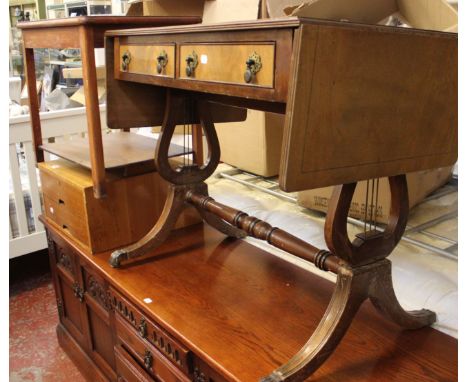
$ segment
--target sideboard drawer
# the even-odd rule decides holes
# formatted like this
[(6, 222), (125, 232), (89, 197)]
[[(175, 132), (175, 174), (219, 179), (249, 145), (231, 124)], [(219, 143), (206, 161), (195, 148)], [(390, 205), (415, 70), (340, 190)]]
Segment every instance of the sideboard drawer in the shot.
[(117, 345), (114, 349), (115, 353), (116, 365), (116, 369), (118, 377), (117, 382), (154, 382), (155, 380), (151, 377), (146, 372), (132, 357), (121, 345)]
[[(119, 50), (120, 52), (121, 71), (130, 73), (151, 75), (174, 78), (175, 76), (175, 64), (176, 60), (175, 55), (175, 44), (159, 44), (157, 45), (121, 45)], [(124, 63), (125, 55), (128, 60), (128, 64)]]
[(167, 360), (185, 374), (189, 374), (193, 369), (192, 353), (184, 346), (173, 338), (161, 328), (142, 314), (134, 305), (113, 288), (110, 288), (110, 302), (116, 313), (118, 315), (129, 324), (131, 329), (135, 335), (149, 343), (165, 356)]
[[(182, 44), (179, 48), (179, 78), (184, 79), (224, 83), (230, 83), (240, 85), (257, 86), (269, 88), (274, 88), (275, 50), (275, 42), (267, 42), (265, 43), (256, 43), (250, 44), (246, 43), (202, 44)], [(249, 60), (252, 60), (250, 66), (252, 75), (246, 75)], [(190, 62), (192, 66), (193, 70), (186, 70)]]
[(119, 340), (138, 362), (142, 366), (144, 366), (147, 372), (159, 380), (166, 382), (188, 382), (191, 380), (184, 374), (155, 348), (137, 334), (135, 332), (132, 327), (128, 324), (119, 316), (117, 316), (115, 321), (117, 334)]

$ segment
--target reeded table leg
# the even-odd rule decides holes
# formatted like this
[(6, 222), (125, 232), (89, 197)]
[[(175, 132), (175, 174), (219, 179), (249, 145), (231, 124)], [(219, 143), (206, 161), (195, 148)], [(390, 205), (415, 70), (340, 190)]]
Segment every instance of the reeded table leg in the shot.
[(391, 275), (391, 262), (386, 258), (393, 250), (398, 243), (405, 229), (408, 213), (408, 199), (406, 175), (389, 177), (390, 188), (392, 197), (389, 222), (384, 233), (372, 232), (367, 235), (359, 235), (352, 243), (349, 239), (346, 221), (356, 183), (335, 187), (329, 206), (325, 227), (325, 238), (332, 253), (346, 261), (350, 265), (337, 273), (337, 281), (331, 302), (320, 324), (304, 347), (285, 364), (260, 381), (264, 382), (282, 381), (295, 382), (303, 381), (322, 365), (338, 345), (362, 303), (369, 298), (379, 311), (388, 318), (406, 329), (416, 329), (433, 324), (436, 319), (435, 313), (425, 309), (407, 312), (400, 305), (395, 295)]

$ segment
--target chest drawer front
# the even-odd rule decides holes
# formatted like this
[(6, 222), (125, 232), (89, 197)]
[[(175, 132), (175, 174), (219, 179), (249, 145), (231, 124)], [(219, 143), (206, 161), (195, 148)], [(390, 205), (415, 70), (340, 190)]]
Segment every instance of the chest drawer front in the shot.
[(89, 242), (89, 238), (88, 229), (84, 215), (84, 211), (80, 211), (80, 209), (74, 209), (73, 204), (71, 205), (60, 198), (57, 200), (51, 198), (44, 193), (44, 203), (45, 215), (62, 228), (64, 232), (88, 246)]
[(173, 338), (161, 328), (143, 315), (137, 308), (118, 292), (111, 288), (110, 291), (110, 302), (116, 313), (118, 315), (129, 324), (135, 336), (143, 339), (161, 352), (166, 358), (171, 363), (185, 374), (189, 374), (192, 370), (192, 354), (188, 349)]
[[(179, 48), (179, 77), (183, 79), (214, 82), (251, 86), (256, 86), (270, 88), (274, 88), (275, 58), (275, 43), (271, 42), (250, 44), (244, 43), (206, 44), (182, 44)], [(190, 64), (193, 68), (191, 72), (186, 69)], [(246, 74), (249, 70), (251, 74)]]
[[(176, 61), (175, 56), (175, 44), (159, 44), (157, 45), (120, 45), (119, 49), (120, 55), (120, 70), (124, 72), (174, 78), (175, 76), (175, 65)], [(128, 63), (124, 62), (127, 58)]]
[(73, 211), (74, 213), (84, 217), (85, 214), (84, 197), (83, 191), (64, 181), (59, 177), (54, 176), (44, 171), (40, 171), (41, 177), (42, 194), (58, 203), (62, 204), (69, 210)]
[(159, 351), (149, 344), (142, 338), (134, 332), (133, 328), (125, 322), (119, 315), (116, 319), (116, 328), (118, 339), (133, 356), (137, 360), (139, 364), (145, 368), (147, 372), (159, 380), (167, 382), (187, 382), (191, 380), (186, 376), (176, 367), (163, 356)]

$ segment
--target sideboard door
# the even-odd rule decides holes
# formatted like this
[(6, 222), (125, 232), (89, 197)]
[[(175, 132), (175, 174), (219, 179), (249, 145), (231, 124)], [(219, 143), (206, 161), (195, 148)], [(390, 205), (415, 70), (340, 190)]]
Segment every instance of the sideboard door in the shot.
[(89, 354), (98, 367), (113, 381), (117, 378), (115, 371), (114, 338), (111, 324), (112, 316), (111, 306), (107, 283), (88, 266), (81, 263), (80, 270), (85, 293), (84, 306), (89, 327)]
[(58, 237), (53, 236), (53, 240), (49, 235), (49, 250), (50, 260), (56, 294), (57, 304), (60, 320), (61, 323), (75, 340), (83, 347), (87, 347), (87, 329), (86, 316), (84, 306), (84, 292), (78, 277), (78, 259), (71, 247)]

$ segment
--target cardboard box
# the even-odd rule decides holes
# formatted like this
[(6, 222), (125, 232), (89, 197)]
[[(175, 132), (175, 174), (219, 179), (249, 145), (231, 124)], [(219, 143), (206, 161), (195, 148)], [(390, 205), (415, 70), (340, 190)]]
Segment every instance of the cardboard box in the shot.
[(178, 0), (177, 1), (171, 0), (148, 0), (143, 2), (143, 16), (197, 16), (201, 17), (203, 14), (204, 4), (204, 0), (184, 0), (186, 1)]
[(230, 0), (206, 0), (203, 13), (203, 23), (211, 23), (235, 21), (246, 20), (254, 20), (260, 17), (262, 0), (238, 0), (234, 1)]
[[(410, 208), (418, 204), (428, 195), (449, 181), (452, 175), (452, 166), (442, 168), (412, 173), (407, 174), (409, 201)], [(303, 207), (323, 212), (327, 212), (329, 201), (334, 187), (326, 187), (322, 188), (304, 191), (298, 193), (298, 204)], [(388, 180), (382, 177), (379, 181), (379, 189), (376, 210), (375, 207), (376, 203), (368, 203), (367, 210), (368, 221), (372, 212), (376, 213), (376, 221), (380, 223), (387, 223), (391, 198)], [(357, 184), (350, 209), (349, 216), (359, 219), (364, 220), (366, 213), (366, 193), (371, 201), (371, 181), (369, 181), (369, 189), (367, 192), (367, 181), (362, 181)], [(375, 190), (377, 190), (377, 182), (375, 182)]]
[[(69, 98), (73, 101), (78, 103), (82, 105), (86, 105), (86, 99), (83, 86), (82, 86)], [(100, 104), (106, 102), (105, 96), (106, 94), (105, 80), (101, 79), (97, 81), (98, 98)]]
[(221, 148), (221, 161), (232, 165), (236, 167), (255, 174), (267, 177), (274, 176), (278, 174), (283, 133), (284, 117), (277, 114), (261, 112), (253, 110), (248, 110), (246, 121), (232, 123), (216, 124), (216, 128)]
[(410, 27), (414, 28), (456, 32), (458, 23), (458, 12), (445, 0), (372, 0), (312, 0), (308, 1), (286, 0), (266, 0), (269, 17), (278, 17), (286, 15), (313, 18), (371, 24), (380, 24), (391, 15), (399, 14), (407, 21)]
[[(82, 67), (77, 67), (75, 68), (63, 68), (62, 70), (62, 74), (65, 79), (81, 79), (83, 78), (83, 74)], [(96, 76), (98, 80), (104, 80), (105, 78), (105, 74), (106, 69), (105, 66), (97, 66), (96, 69)]]

